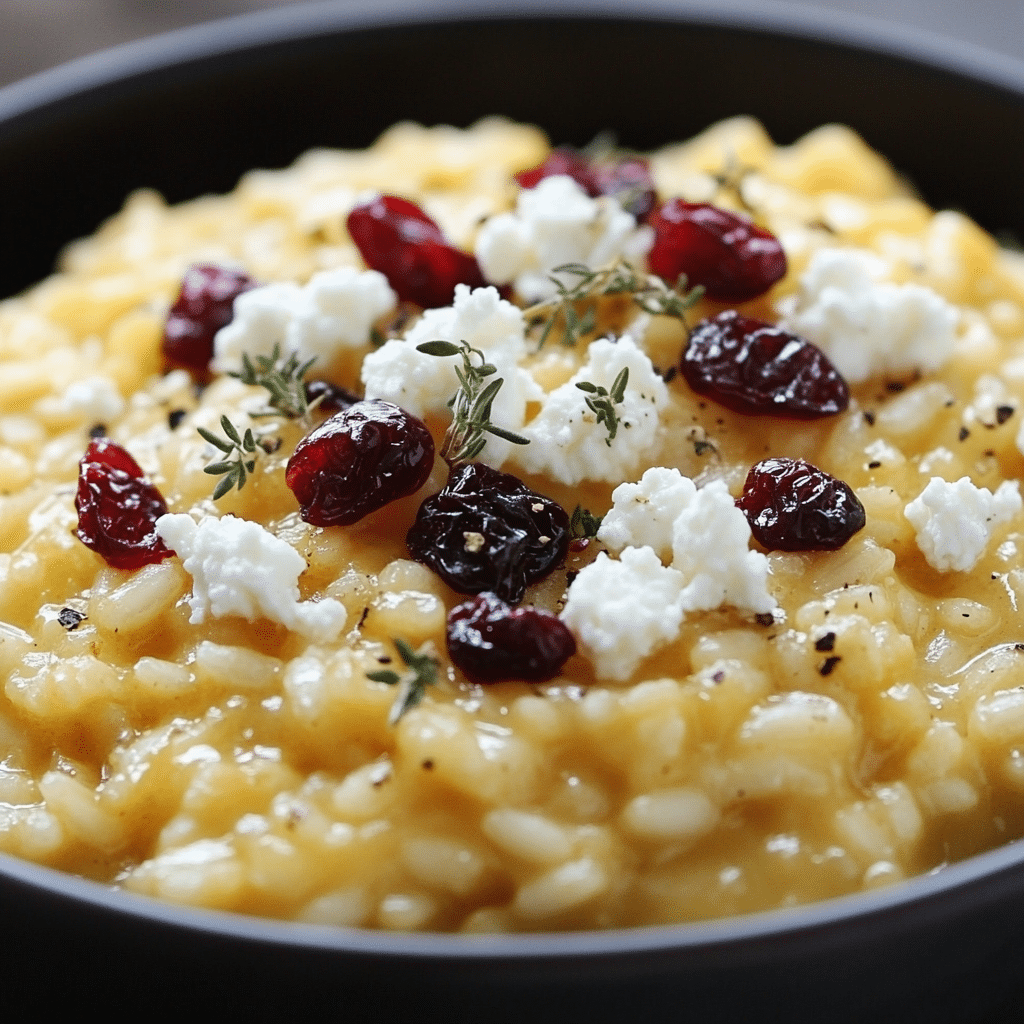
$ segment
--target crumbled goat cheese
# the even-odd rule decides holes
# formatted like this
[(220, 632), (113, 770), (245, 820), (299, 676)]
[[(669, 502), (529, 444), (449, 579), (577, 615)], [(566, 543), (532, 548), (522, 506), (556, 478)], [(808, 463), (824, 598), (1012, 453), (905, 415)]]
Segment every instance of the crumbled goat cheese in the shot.
[(827, 248), (816, 251), (800, 280), (800, 294), (780, 303), (779, 311), (784, 314), (782, 326), (803, 336), (821, 348), (848, 382), (857, 384), (881, 373), (903, 374), (912, 371), (932, 372), (944, 364), (953, 352), (959, 315), (955, 307), (929, 288), (915, 284), (895, 284), (882, 280), (888, 271), (885, 262), (865, 250)]
[(396, 297), (383, 275), (373, 270), (361, 271), (345, 267), (316, 273), (304, 287), (288, 282), (274, 283), (242, 293), (235, 299), (233, 320), (215, 335), (213, 369), (223, 373), (240, 370), (242, 354), (270, 356), (276, 343), (284, 354), (296, 353), (301, 363), (316, 357), (312, 373), (329, 365), (343, 349), (367, 344), (374, 321), (396, 308)]
[(596, 538), (616, 553), (627, 547), (651, 547), (665, 563), (672, 561), (673, 529), (676, 518), (694, 500), (697, 490), (693, 481), (674, 468), (652, 467), (645, 472), (638, 483), (621, 483), (612, 493), (612, 507), (604, 516)]
[[(532, 443), (516, 447), (511, 454), (512, 459), (528, 472), (548, 474), (562, 483), (574, 485), (583, 480), (621, 481), (635, 475), (642, 461), (649, 457), (656, 442), (661, 412), (668, 403), (668, 391), (664, 381), (632, 338), (627, 335), (616, 341), (598, 339), (589, 346), (586, 362), (568, 381), (548, 394), (536, 416), (518, 431)], [(586, 393), (575, 386), (579, 382), (587, 381), (610, 390), (616, 377), (624, 367), (629, 369), (629, 377), (623, 401), (615, 406), (618, 419), (618, 432), (609, 445), (607, 428), (585, 404)]]
[(91, 422), (107, 423), (121, 415), (125, 409), (125, 402), (115, 382), (106, 376), (92, 375), (71, 383), (64, 392), (60, 400), (61, 412)]
[[(366, 398), (390, 401), (416, 416), (449, 415), (448, 402), (459, 386), (455, 368), (462, 365), (462, 356), (438, 357), (416, 351), (417, 344), (439, 339), (456, 344), (462, 341), (484, 353), (504, 382), (493, 404), (491, 419), (496, 425), (518, 432), (524, 421), (527, 402), (541, 399), (544, 393), (527, 371), (516, 364), (526, 353), (526, 325), (521, 309), (501, 298), (494, 287), (472, 289), (462, 284), (456, 286), (453, 306), (426, 311), (402, 339), (393, 339), (364, 358), (362, 372)], [(495, 466), (502, 464), (512, 444), (490, 435), (481, 459)]]
[(938, 571), (969, 571), (977, 564), (996, 529), (1009, 521), (1020, 512), (1023, 505), (1017, 481), (1004, 481), (994, 494), (986, 488), (976, 487), (966, 475), (953, 483), (936, 476), (931, 478), (921, 494), (904, 508), (904, 514), (916, 531), (916, 542), (929, 564)]
[(678, 514), (673, 525), (672, 549), (673, 555), (672, 565), (687, 582), (682, 594), (682, 606), (686, 612), (708, 610), (727, 604), (754, 613), (769, 613), (777, 606), (767, 589), (769, 562), (763, 553), (748, 549), (751, 531), (745, 515), (736, 505), (724, 482), (715, 479), (696, 492), (691, 500)]
[[(529, 303), (555, 295), (556, 289), (550, 278), (553, 268), (570, 263), (581, 263), (596, 269), (623, 257), (633, 262), (640, 261), (652, 245), (653, 235), (649, 226), (638, 227), (634, 217), (623, 210), (617, 200), (611, 197), (591, 198), (570, 176), (556, 175), (542, 179), (535, 188), (521, 191), (515, 212), (497, 215), (485, 222), (477, 237), (475, 252), (482, 272), (487, 280), (496, 284), (513, 284), (518, 294)], [(560, 274), (564, 284), (577, 284), (579, 279), (570, 275)]]
[(250, 621), (263, 617), (282, 624), (318, 642), (334, 639), (345, 624), (346, 610), (340, 602), (330, 599), (313, 602), (299, 602), (298, 578), (306, 567), (305, 560), (291, 545), (272, 534), (257, 523), (227, 515), (219, 519), (208, 517), (197, 524), (188, 514), (165, 514), (156, 521), (156, 531), (166, 545), (180, 557), (184, 568), (193, 577), (193, 591), (188, 601), (191, 610), (190, 623), (202, 623), (209, 614), (215, 617), (238, 615)]
[(595, 561), (582, 569), (570, 587), (566, 604), (559, 616), (574, 635), (602, 678), (626, 680), (645, 657), (677, 637), (683, 614), (680, 596), (684, 582), (679, 572), (663, 565), (654, 550), (648, 547), (627, 547), (615, 561), (602, 552)]

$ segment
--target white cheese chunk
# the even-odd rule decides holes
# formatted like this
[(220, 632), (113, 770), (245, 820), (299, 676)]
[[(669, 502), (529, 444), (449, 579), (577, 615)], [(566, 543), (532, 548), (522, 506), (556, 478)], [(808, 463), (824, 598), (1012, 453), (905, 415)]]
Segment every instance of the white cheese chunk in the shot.
[(748, 549), (751, 531), (745, 515), (736, 505), (724, 482), (715, 479), (696, 492), (692, 499), (678, 514), (673, 525), (673, 568), (679, 571), (687, 582), (682, 594), (682, 606), (686, 612), (714, 609), (725, 604), (754, 613), (771, 612), (777, 604), (767, 590), (769, 562), (763, 553)]
[(367, 344), (374, 321), (396, 308), (396, 297), (383, 275), (374, 270), (358, 271), (350, 266), (316, 273), (304, 287), (289, 282), (272, 284), (244, 292), (235, 299), (233, 320), (215, 335), (213, 369), (223, 373), (240, 370), (242, 354), (270, 356), (276, 343), (284, 354), (296, 353), (301, 363), (315, 357), (317, 361), (311, 372), (314, 377), (319, 368), (328, 366), (342, 350)]
[[(637, 226), (636, 220), (612, 197), (591, 198), (570, 176), (556, 175), (542, 179), (535, 188), (522, 191), (514, 213), (501, 214), (486, 221), (477, 236), (476, 257), (486, 280), (496, 284), (513, 284), (517, 293), (529, 303), (555, 295), (557, 289), (550, 279), (553, 268), (570, 263), (581, 263), (595, 270), (623, 257), (637, 264), (645, 255), (653, 241), (651, 228)], [(579, 278), (564, 274), (557, 275), (566, 284), (577, 284)]]
[(986, 488), (978, 488), (967, 475), (952, 483), (934, 475), (920, 495), (905, 507), (904, 514), (916, 531), (916, 542), (929, 564), (938, 571), (969, 571), (977, 564), (996, 529), (1016, 516), (1024, 506), (1017, 481), (1004, 481), (994, 494)]
[(652, 467), (645, 472), (638, 483), (621, 483), (612, 493), (612, 507), (604, 516), (596, 538), (616, 553), (627, 547), (652, 547), (664, 562), (672, 561), (673, 528), (676, 518), (694, 500), (697, 490), (693, 481), (674, 468)]
[(848, 382), (856, 384), (882, 373), (905, 374), (912, 371), (931, 372), (942, 366), (953, 352), (959, 315), (955, 307), (929, 288), (915, 284), (894, 284), (883, 280), (887, 272), (886, 263), (866, 250), (826, 248), (816, 251), (800, 280), (800, 294), (780, 304), (783, 326), (818, 345)]
[(108, 377), (101, 375), (92, 375), (72, 382), (63, 393), (60, 403), (62, 412), (92, 423), (108, 423), (121, 415), (125, 409), (125, 401), (115, 382)]
[(569, 589), (567, 603), (559, 616), (574, 635), (600, 677), (623, 680), (629, 678), (644, 658), (677, 637), (683, 614), (680, 596), (684, 581), (679, 572), (663, 565), (654, 550), (648, 547), (627, 547), (617, 561), (601, 552), (595, 561), (581, 570)]
[[(500, 297), (495, 287), (473, 289), (461, 284), (456, 286), (453, 306), (427, 311), (402, 339), (394, 339), (365, 357), (361, 373), (367, 398), (388, 400), (418, 417), (449, 415), (448, 403), (460, 385), (454, 369), (462, 364), (461, 356), (439, 357), (418, 352), (417, 344), (440, 339), (457, 345), (462, 341), (484, 353), (504, 382), (492, 406), (492, 423), (518, 433), (524, 421), (527, 402), (540, 400), (544, 393), (527, 371), (516, 365), (526, 352), (526, 324), (520, 309)], [(496, 467), (504, 461), (512, 444), (490, 435), (480, 459)]]
[[(510, 457), (528, 473), (543, 473), (571, 486), (585, 480), (620, 481), (634, 476), (645, 458), (649, 459), (657, 438), (661, 412), (669, 402), (667, 387), (647, 356), (628, 335), (615, 342), (600, 338), (589, 345), (586, 362), (568, 381), (547, 395), (538, 414), (518, 432), (530, 440), (530, 445), (514, 448)], [(608, 429), (585, 404), (586, 394), (575, 385), (583, 380), (610, 390), (616, 377), (626, 367), (629, 375), (623, 402), (614, 406), (618, 417), (618, 432), (608, 445)]]
[(306, 567), (305, 560), (293, 547), (254, 522), (227, 515), (219, 519), (208, 516), (198, 524), (187, 514), (165, 514), (156, 521), (156, 531), (166, 545), (180, 557), (184, 568), (193, 577), (193, 590), (188, 602), (191, 609), (190, 623), (202, 623), (209, 614), (216, 618), (235, 615), (254, 621), (261, 617), (280, 623), (318, 642), (331, 640), (337, 637), (346, 620), (346, 608), (333, 598), (316, 602), (299, 602), (298, 578)]

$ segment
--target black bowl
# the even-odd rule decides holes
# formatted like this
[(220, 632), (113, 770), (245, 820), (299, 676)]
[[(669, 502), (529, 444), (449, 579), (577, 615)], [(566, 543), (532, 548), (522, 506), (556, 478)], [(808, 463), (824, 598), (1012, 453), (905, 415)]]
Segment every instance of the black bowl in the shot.
[[(1024, 67), (999, 56), (854, 19), (829, 18), (765, 4), (717, 14), (715, 1), (604, 3), (593, 0), (563, 8), (538, 0), (461, 0), (431, 13), (391, 0), (364, 7), (350, 1), (273, 11), (174, 34), (100, 54), (0, 91), (1, 294), (15, 293), (48, 272), (62, 243), (93, 230), (135, 187), (154, 186), (173, 201), (228, 188), (250, 167), (285, 165), (310, 145), (363, 146), (400, 118), (463, 125), (498, 112), (544, 126), (555, 141), (581, 144), (608, 127), (626, 144), (643, 149), (686, 137), (719, 118), (752, 113), (783, 143), (826, 121), (848, 122), (910, 177), (933, 205), (964, 208), (988, 228), (1024, 235)], [(0, 856), (0, 901), (8, 939), (0, 959), (5, 1005), (29, 998), (38, 1010), (60, 1001), (63, 1008), (209, 1010), (291, 1019), (313, 1012), (352, 1021), (603, 1021), (962, 1021), (1011, 1019), (1024, 985), (1024, 847), (1017, 843), (890, 889), (794, 910), (695, 925), (603, 933), (508, 937), (408, 936), (302, 926), (168, 907)]]

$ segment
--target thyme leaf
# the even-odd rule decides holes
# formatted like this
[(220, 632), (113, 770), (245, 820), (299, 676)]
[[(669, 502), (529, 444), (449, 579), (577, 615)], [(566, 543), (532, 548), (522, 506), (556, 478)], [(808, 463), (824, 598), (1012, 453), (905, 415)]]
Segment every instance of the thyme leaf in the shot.
[(307, 400), (304, 379), (305, 375), (315, 361), (314, 357), (300, 364), (297, 353), (290, 354), (286, 359), (282, 359), (279, 343), (275, 343), (271, 355), (252, 358), (246, 353), (242, 353), (242, 371), (228, 373), (245, 384), (260, 386), (266, 389), (269, 396), (267, 409), (250, 414), (255, 417), (278, 415), (296, 419), (304, 417), (318, 404), (319, 399), (311, 403)]
[[(503, 378), (487, 379), (497, 373), (497, 368), (487, 362), (483, 352), (473, 348), (463, 340), (458, 345), (440, 339), (418, 344), (416, 350), (429, 355), (447, 357), (460, 355), (463, 365), (454, 367), (460, 386), (448, 403), (452, 410), (453, 417), (439, 452), (451, 468), (477, 457), (486, 445), (486, 434), (491, 434), (515, 444), (524, 445), (529, 443), (528, 439), (490, 423), (492, 405), (503, 383)], [(479, 361), (474, 364), (474, 355)]]
[(603, 517), (595, 516), (588, 510), (577, 504), (570, 518), (569, 527), (570, 537), (577, 539), (589, 539), (596, 538)]
[(604, 423), (608, 433), (605, 443), (610, 446), (617, 433), (619, 422), (618, 414), (615, 407), (623, 402), (629, 374), (628, 367), (624, 367), (616, 377), (610, 390), (586, 381), (578, 382), (575, 386), (589, 396), (584, 400), (588, 408), (595, 414), (598, 423)]
[(427, 686), (435, 684), (437, 679), (438, 661), (431, 645), (424, 645), (420, 652), (414, 651), (407, 642), (399, 638), (393, 638), (393, 642), (408, 671), (401, 674), (389, 669), (365, 673), (368, 679), (398, 687), (398, 692), (389, 714), (389, 725), (395, 725), (407, 711), (416, 706), (421, 701)]
[(203, 468), (206, 474), (222, 476), (213, 493), (213, 500), (217, 500), (236, 487), (240, 490), (244, 487), (249, 474), (253, 474), (258, 452), (263, 450), (256, 440), (251, 429), (246, 429), (242, 434), (232, 422), (225, 414), (221, 418), (221, 426), (227, 440), (202, 427), (197, 427), (197, 431), (206, 441), (225, 454), (233, 457), (211, 463)]
[[(550, 277), (556, 288), (556, 295), (527, 308), (523, 315), (536, 327), (542, 327), (536, 348), (540, 352), (558, 321), (562, 323), (564, 345), (573, 346), (582, 338), (593, 333), (597, 327), (597, 298), (628, 293), (635, 304), (650, 314), (671, 316), (680, 319), (687, 328), (686, 314), (704, 295), (704, 287), (699, 285), (691, 289), (684, 274), (671, 287), (658, 277), (636, 269), (626, 261), (621, 259), (606, 268), (594, 270), (582, 263), (567, 263), (554, 268), (552, 274), (562, 274), (576, 279), (575, 283), (567, 284), (557, 276)], [(582, 312), (576, 307), (582, 303), (588, 303)]]

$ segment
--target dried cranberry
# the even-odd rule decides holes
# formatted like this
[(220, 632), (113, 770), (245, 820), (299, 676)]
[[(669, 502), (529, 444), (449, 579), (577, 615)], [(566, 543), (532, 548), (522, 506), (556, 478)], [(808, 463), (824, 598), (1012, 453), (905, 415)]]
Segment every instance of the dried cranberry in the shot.
[(535, 168), (517, 173), (515, 178), (522, 188), (533, 188), (544, 178), (556, 175), (568, 175), (591, 197), (606, 195), (615, 197), (624, 209), (639, 220), (646, 219), (658, 202), (647, 159), (633, 156), (603, 160), (591, 160), (586, 155), (568, 147), (559, 147), (551, 152), (542, 164)]
[(170, 308), (162, 342), (162, 351), (169, 363), (199, 372), (207, 368), (214, 352), (214, 335), (233, 318), (233, 300), (240, 294), (258, 286), (257, 282), (246, 274), (212, 265), (196, 265), (186, 271), (178, 297)]
[(521, 600), (527, 586), (549, 574), (566, 555), (569, 541), (569, 517), (559, 504), (532, 491), (518, 478), (478, 462), (455, 466), (443, 490), (424, 501), (406, 539), (412, 557), (434, 569), (455, 591), (472, 594), (490, 592), (513, 605)]
[(728, 310), (698, 324), (693, 330), (681, 363), (681, 372), (692, 389), (739, 413), (769, 415), (784, 418), (809, 419), (838, 414), (848, 407), (849, 393), (846, 383), (825, 354), (810, 342), (779, 327)]
[(310, 403), (319, 400), (317, 407), (321, 412), (334, 413), (343, 411), (349, 408), (360, 400), (357, 395), (345, 388), (324, 380), (313, 380), (305, 383), (304, 388), (306, 401)]
[(680, 274), (686, 274), (690, 285), (703, 285), (709, 298), (717, 301), (733, 303), (746, 301), (762, 294), (786, 274), (787, 264), (783, 248), (774, 236), (733, 213), (705, 203), (689, 204), (680, 199), (672, 199), (664, 204), (650, 219), (656, 237), (648, 258), (650, 270), (670, 283), (676, 281)]
[(139, 465), (123, 447), (104, 437), (92, 440), (80, 462), (76, 506), (78, 517), (77, 537), (88, 547), (104, 558), (109, 565), (122, 569), (133, 569), (159, 561), (172, 555), (155, 531), (156, 520), (168, 511), (166, 502), (156, 487), (146, 481)]
[(479, 288), (486, 284), (474, 256), (457, 249), (446, 240), (438, 225), (413, 203), (395, 196), (380, 196), (353, 209), (347, 220), (348, 230), (368, 267), (383, 273), (400, 299), (427, 308), (444, 307), (453, 301), (455, 285), (460, 283)]
[(746, 516), (754, 537), (768, 550), (803, 551), (839, 549), (866, 524), (864, 508), (848, 484), (804, 461), (774, 456), (752, 466), (745, 482), (743, 493), (736, 503)]
[(285, 479), (300, 504), (300, 514), (305, 521), (318, 526), (349, 525), (393, 501), (413, 493), (421, 487), (431, 472), (434, 458), (433, 439), (423, 422), (395, 405), (382, 400), (358, 402), (322, 423), (299, 442), (287, 465)]
[(576, 643), (568, 628), (552, 613), (534, 608), (514, 608), (491, 593), (483, 593), (452, 609), (447, 618), (447, 649), (452, 660), (473, 682), (492, 683), (510, 680), (544, 682), (558, 674), (566, 660), (576, 652)]

